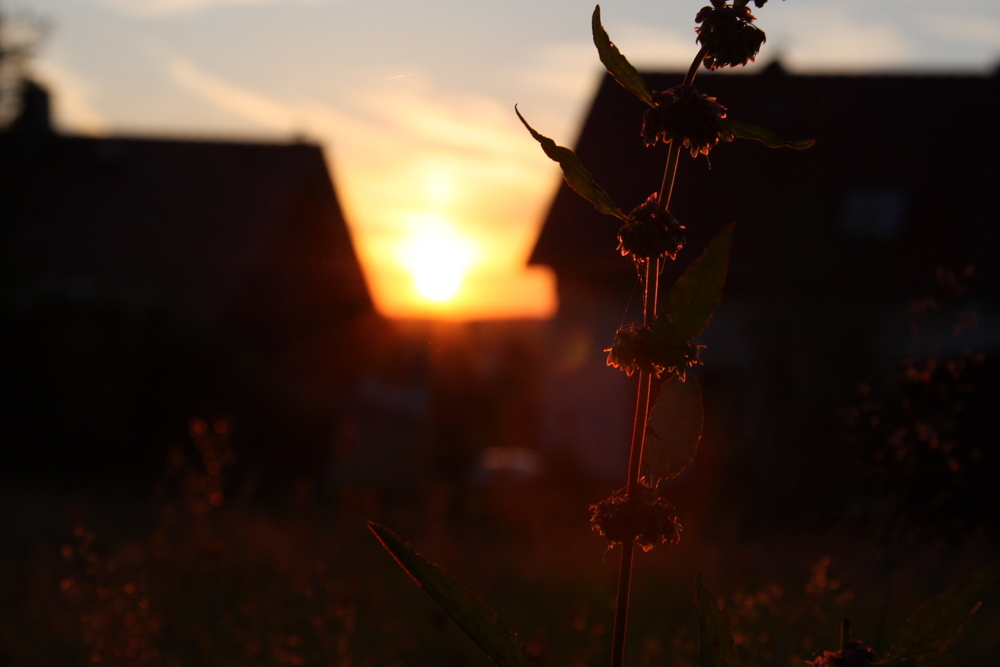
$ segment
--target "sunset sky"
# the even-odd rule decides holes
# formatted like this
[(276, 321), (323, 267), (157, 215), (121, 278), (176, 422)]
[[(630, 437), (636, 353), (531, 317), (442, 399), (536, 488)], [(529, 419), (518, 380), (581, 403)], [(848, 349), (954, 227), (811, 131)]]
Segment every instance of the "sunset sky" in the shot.
[[(390, 316), (481, 317), (544, 317), (555, 306), (552, 276), (543, 269), (526, 269), (524, 264), (559, 179), (558, 167), (547, 160), (513, 114), (515, 102), (533, 127), (564, 145), (573, 145), (602, 70), (589, 36), (593, 1), (567, 0), (0, 0), (9, 15), (29, 12), (48, 21), (51, 29), (32, 70), (54, 93), (55, 122), (60, 131), (287, 141), (297, 136), (322, 144), (377, 307)], [(755, 12), (768, 38), (757, 67), (777, 58), (792, 72), (936, 70), (985, 73), (1000, 65), (1000, 3), (995, 0), (774, 0)], [(616, 0), (602, 4), (603, 22), (613, 40), (637, 67), (662, 69), (686, 67), (695, 52), (693, 18), (703, 0)]]

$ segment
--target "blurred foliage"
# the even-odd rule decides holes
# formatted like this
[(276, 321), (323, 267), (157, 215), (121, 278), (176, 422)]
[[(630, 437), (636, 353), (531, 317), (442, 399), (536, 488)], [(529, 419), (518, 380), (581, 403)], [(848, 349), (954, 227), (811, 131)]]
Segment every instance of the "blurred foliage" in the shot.
[[(587, 524), (584, 508), (603, 493), (603, 482), (580, 475), (544, 475), (532, 480), (507, 479), (461, 489), (436, 479), (407, 489), (345, 485), (333, 496), (304, 485), (292, 489), (281, 503), (258, 506), (227, 485), (227, 474), (236, 458), (227, 421), (191, 421), (191, 444), (173, 451), (162, 482), (145, 497), (91, 494), (70, 496), (25, 489), (3, 493), (4, 542), (0, 562), (0, 653), (9, 665), (97, 664), (127, 665), (351, 665), (490, 664), (477, 648), (398, 568), (365, 529), (365, 517), (398, 526), (417, 548), (477, 593), (516, 632), (537, 665), (602, 665), (609, 649), (616, 566)], [(762, 536), (755, 542), (721, 532), (706, 540), (696, 528), (671, 550), (652, 552), (637, 566), (630, 665), (698, 665), (697, 623), (691, 607), (695, 574), (702, 571), (717, 597), (743, 666), (798, 665), (836, 643), (838, 620), (850, 615), (859, 634), (879, 646), (873, 635), (882, 611), (881, 571), (872, 558), (874, 543), (832, 541), (821, 536)], [(917, 604), (957, 581), (982, 554), (969, 549), (959, 556), (915, 546), (894, 570), (896, 599), (887, 607), (891, 628), (899, 625)], [(1000, 617), (988, 604), (949, 651), (958, 664), (987, 664), (992, 645), (987, 628)]]

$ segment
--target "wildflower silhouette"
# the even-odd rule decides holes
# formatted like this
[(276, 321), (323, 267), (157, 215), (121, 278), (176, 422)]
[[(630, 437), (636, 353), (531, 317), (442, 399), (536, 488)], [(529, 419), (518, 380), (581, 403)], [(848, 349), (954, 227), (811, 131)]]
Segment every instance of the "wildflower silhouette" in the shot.
[(659, 140), (664, 143), (677, 142), (689, 149), (692, 157), (702, 154), (706, 155), (721, 141), (732, 141), (735, 135), (721, 122), (726, 116), (726, 108), (716, 102), (714, 98), (698, 92), (693, 86), (683, 85), (652, 94), (653, 108), (646, 111), (643, 117), (642, 136), (647, 146), (655, 145)]
[[(727, 109), (713, 97), (698, 91), (693, 84), (699, 69), (741, 66), (753, 61), (766, 39), (744, 0), (713, 0), (696, 15), (698, 50), (681, 84), (664, 91), (649, 92), (641, 75), (612, 42), (601, 24), (599, 5), (591, 16), (592, 35), (600, 59), (613, 78), (649, 107), (641, 119), (641, 135), (648, 146), (664, 142), (669, 148), (660, 188), (625, 215), (571, 150), (535, 130), (515, 106), (515, 113), (546, 155), (561, 166), (566, 183), (600, 212), (621, 220), (617, 251), (635, 263), (643, 289), (643, 321), (619, 328), (608, 351), (608, 364), (637, 377), (637, 395), (626, 485), (590, 507), (591, 526), (622, 552), (612, 641), (611, 667), (623, 666), (634, 550), (679, 542), (681, 529), (676, 510), (667, 498), (668, 484), (695, 459), (704, 422), (700, 388), (687, 370), (698, 363), (701, 345), (693, 341), (706, 329), (724, 290), (734, 229), (731, 224), (715, 237), (661, 298), (658, 284), (664, 261), (674, 261), (685, 245), (685, 228), (669, 210), (682, 149), (695, 158), (737, 138), (757, 140), (772, 148), (808, 149), (815, 141), (783, 141), (768, 130), (728, 118)], [(369, 527), (398, 562), (498, 665), (531, 665), (516, 636), (501, 627), (485, 605), (462, 589), (444, 570), (426, 561), (389, 529), (370, 522)], [(999, 566), (978, 573), (935, 600), (931, 611), (918, 611), (903, 629), (887, 665), (920, 658), (947, 645), (976, 605), (975, 598), (997, 583)], [(734, 667), (738, 664), (735, 643), (718, 605), (698, 577), (694, 607), (698, 618), (701, 667)], [(814, 664), (824, 667), (853, 667), (874, 654), (853, 645), (820, 655)], [(653, 378), (659, 379), (659, 397), (652, 396)], [(755, 7), (761, 8), (767, 0), (754, 0)]]
[[(705, 66), (709, 69), (742, 66), (754, 60), (766, 38), (766, 34), (754, 25), (755, 17), (751, 14), (746, 2), (737, 0), (731, 6), (724, 0), (712, 0), (712, 5), (704, 7), (697, 15), (695, 21), (701, 25), (695, 30), (698, 34), (697, 41), (705, 49), (704, 60)], [(754, 0), (756, 7), (761, 8), (767, 0)]]
[(677, 253), (685, 243), (684, 228), (674, 216), (658, 207), (658, 193), (653, 193), (647, 200), (635, 208), (629, 215), (618, 235), (619, 244), (618, 249), (622, 255), (641, 259), (660, 258), (675, 258)]
[(663, 496), (659, 488), (653, 488), (641, 483), (631, 494), (625, 489), (618, 490), (609, 498), (591, 507), (591, 523), (595, 530), (606, 537), (611, 545), (620, 544), (633, 541), (646, 552), (658, 544), (679, 542), (682, 528), (677, 516), (676, 509)]

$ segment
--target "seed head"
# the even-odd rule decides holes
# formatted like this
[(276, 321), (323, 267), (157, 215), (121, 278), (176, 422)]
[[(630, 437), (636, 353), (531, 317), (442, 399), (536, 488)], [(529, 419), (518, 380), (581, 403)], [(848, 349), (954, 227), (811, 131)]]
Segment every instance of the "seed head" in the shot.
[[(725, 4), (724, 0), (712, 0), (712, 6), (703, 7), (696, 16), (696, 22), (702, 25), (696, 28), (697, 40), (707, 51), (704, 62), (707, 68), (711, 70), (726, 66), (733, 67), (746, 64), (754, 60), (766, 38), (765, 33), (752, 24), (755, 19), (746, 5), (732, 6)], [(760, 7), (765, 3), (755, 0), (755, 6)]]
[(655, 106), (647, 110), (643, 117), (642, 136), (647, 146), (654, 145), (658, 139), (665, 143), (680, 141), (684, 147), (688, 148), (692, 157), (701, 153), (706, 155), (720, 141), (731, 141), (734, 137), (721, 122), (726, 116), (726, 109), (713, 98), (700, 93), (692, 86), (682, 86), (655, 92), (651, 96)]
[(617, 331), (615, 345), (603, 351), (608, 352), (607, 365), (622, 369), (629, 376), (638, 371), (660, 376), (676, 374), (682, 381), (686, 379), (686, 369), (699, 363), (699, 353), (702, 346), (689, 341), (674, 343), (666, 340), (650, 327), (632, 324)]
[(663, 257), (675, 258), (678, 251), (685, 242), (683, 227), (671, 213), (658, 210), (658, 193), (653, 193), (646, 201), (635, 208), (629, 215), (625, 224), (618, 233), (619, 244), (618, 249), (624, 256), (630, 255), (635, 259), (647, 259)]
[(630, 496), (625, 488), (616, 491), (607, 499), (591, 506), (591, 525), (593, 529), (608, 539), (609, 545), (622, 544), (632, 540), (646, 552), (661, 543), (677, 543), (680, 539), (681, 525), (676, 514), (676, 510), (663, 496), (659, 487), (654, 489), (640, 482)]

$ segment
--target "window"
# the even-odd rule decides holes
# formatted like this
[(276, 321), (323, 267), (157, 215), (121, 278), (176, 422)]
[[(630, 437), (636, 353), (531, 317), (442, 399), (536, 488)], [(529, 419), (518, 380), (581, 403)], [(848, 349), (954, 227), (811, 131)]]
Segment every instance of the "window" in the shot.
[(909, 202), (908, 194), (901, 189), (879, 188), (855, 188), (847, 192), (842, 203), (840, 224), (843, 231), (850, 236), (873, 239), (889, 239), (898, 235), (902, 230)]

